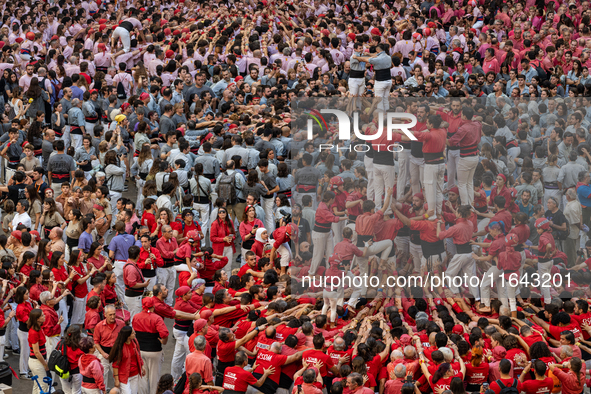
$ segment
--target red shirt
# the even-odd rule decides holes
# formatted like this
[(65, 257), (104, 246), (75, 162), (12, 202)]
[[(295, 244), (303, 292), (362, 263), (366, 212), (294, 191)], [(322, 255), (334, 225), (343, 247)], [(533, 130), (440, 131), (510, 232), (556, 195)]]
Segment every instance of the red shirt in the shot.
[[(94, 330), (96, 326), (100, 321), (100, 315), (97, 309), (87, 309), (87, 313), (86, 311), (84, 326), (87, 330)], [(92, 332), (88, 331), (88, 335), (92, 336)]]
[(465, 382), (468, 384), (479, 385), (487, 382), (489, 373), (489, 364), (483, 361), (479, 366), (475, 367), (470, 363), (466, 363), (466, 378)]
[(138, 375), (143, 364), (143, 361), (140, 355), (139, 346), (136, 339), (129, 344), (124, 344), (122, 354), (121, 360), (113, 362), (113, 368), (118, 368), (119, 379), (121, 383), (127, 384), (129, 378)]
[[(132, 288), (139, 283), (144, 283), (145, 281), (142, 273), (137, 265), (132, 260), (128, 260), (123, 269), (123, 277), (126, 287)], [(138, 291), (142, 289), (140, 289), (133, 289)]]
[(536, 380), (528, 380), (522, 383), (522, 390), (527, 394), (542, 394), (551, 393), (554, 387), (553, 379), (551, 377), (547, 377), (541, 380), (534, 379)]
[[(103, 290), (99, 295), (94, 289), (94, 288), (88, 293), (87, 300), (94, 296), (96, 296), (100, 298), (100, 302), (99, 304), (98, 311), (101, 312), (104, 310), (105, 300), (105, 295)], [(87, 313), (90, 309), (87, 305), (86, 308)]]
[(423, 153), (441, 153), (441, 159), (443, 159), (443, 151), (445, 150), (447, 133), (445, 129), (441, 128), (436, 129), (431, 129), (427, 132), (423, 131), (416, 131), (413, 133), (417, 140), (423, 142)]
[[(39, 344), (39, 350), (43, 358), (47, 359), (45, 343), (46, 343), (46, 337), (42, 328), (38, 332), (32, 328), (28, 332), (28, 341), (30, 349), (30, 357), (36, 359), (33, 348), (33, 344)], [(24, 351), (24, 349), (21, 350)]]
[(28, 301), (26, 301), (22, 303), (17, 305), (16, 312), (16, 318), (19, 322), (26, 323), (28, 320), (30, 312), (33, 310), (32, 304)]
[[(348, 216), (349, 215), (355, 217), (359, 216), (363, 213), (362, 208), (362, 206), (363, 202), (360, 203), (347, 209)], [(358, 192), (352, 192), (347, 196), (346, 201), (347, 202), (351, 202), (359, 200), (366, 200), (366, 197), (362, 195)]]
[(156, 297), (153, 297), (153, 298), (155, 305), (155, 312), (163, 318), (168, 318), (172, 319), (176, 317), (176, 313), (173, 308), (167, 304), (163, 301)]
[(84, 355), (84, 352), (78, 348), (79, 349), (72, 349), (71, 347), (67, 346), (66, 347), (66, 353), (67, 358), (70, 363), (70, 369), (72, 370), (78, 368), (78, 362), (82, 355)]
[(441, 231), (439, 235), (439, 239), (442, 240), (446, 238), (452, 238), (454, 244), (459, 245), (468, 243), (471, 239), (474, 232), (474, 227), (472, 222), (466, 219), (458, 218), (455, 225), (446, 230)]
[(205, 259), (199, 258), (198, 260), (203, 264), (203, 268), (199, 269), (199, 277), (208, 280), (212, 280), (213, 277), (216, 271), (223, 268), (228, 262), (228, 257), (224, 257), (221, 259), (216, 259), (215, 261), (210, 259)]
[(556, 250), (555, 241), (550, 231), (546, 231), (540, 235), (539, 243), (538, 248), (540, 258), (541, 257), (546, 253), (548, 249), (555, 251)]
[(217, 354), (219, 361), (227, 363), (228, 362), (233, 362), (235, 358), (236, 350), (236, 341), (227, 342), (219, 341), (217, 345), (217, 350), (216, 354)]
[(142, 216), (141, 223), (143, 226), (147, 226), (149, 229), (150, 233), (154, 233), (157, 227), (157, 223), (155, 217), (155, 215), (149, 212), (145, 211), (144, 212)]
[(125, 325), (125, 323), (119, 319), (115, 319), (115, 323), (111, 324), (107, 324), (107, 321), (105, 320), (100, 321), (94, 328), (93, 337), (95, 343), (103, 348), (108, 348), (112, 347), (118, 335), (118, 334)]
[(46, 305), (42, 304), (40, 308), (43, 312), (45, 316), (45, 321), (42, 327), (44, 332), (46, 336), (52, 337), (61, 334), (61, 328), (58, 323), (59, 319), (57, 312), (52, 308), (50, 308)]
[(258, 352), (256, 359), (257, 369), (253, 372), (263, 374), (265, 369), (267, 369), (271, 367), (275, 367), (275, 372), (267, 378), (278, 384), (280, 379), (281, 373), (281, 367), (286, 363), (288, 356), (283, 355), (272, 352), (261, 348)]
[(451, 381), (454, 377), (458, 377), (463, 380), (463, 376), (461, 372), (456, 375), (451, 377), (439, 379), (436, 383), (433, 383), (433, 376), (429, 376), (429, 383), (435, 393), (437, 390), (437, 388), (444, 390), (449, 390)]
[(477, 147), (481, 139), (481, 135), (482, 125), (478, 122), (474, 122), (465, 120), (454, 135), (449, 139), (449, 145), (453, 147)]
[(235, 248), (233, 240), (229, 242), (225, 242), (224, 239), (227, 236), (231, 235), (235, 236), (228, 227), (225, 221), (223, 222), (217, 218), (211, 225), (210, 232), (210, 239), (214, 253), (218, 255), (223, 255), (223, 251), (224, 247), (228, 246), (232, 246), (233, 251), (235, 252)]
[[(169, 337), (169, 332), (166, 326), (162, 317), (155, 313), (143, 310), (134, 317), (132, 324), (134, 331), (141, 333), (149, 333), (151, 334), (158, 333), (160, 340)], [(145, 343), (143, 343), (141, 339), (137, 339), (141, 349)]]
[[(507, 387), (511, 387), (514, 383), (514, 381), (517, 381), (517, 391), (520, 392), (522, 391), (522, 385), (520, 381), (517, 379), (512, 378), (508, 379), (500, 379), (503, 384)], [(499, 386), (496, 381), (495, 381), (490, 384), (490, 389), (494, 391), (496, 393), (494, 394), (499, 394), (501, 390)]]
[(410, 229), (413, 230), (420, 230), (420, 240), (432, 243), (440, 241), (436, 234), (436, 227), (437, 223), (436, 221), (420, 220), (411, 220), (411, 224)]
[[(579, 328), (582, 324), (591, 325), (591, 312), (587, 312), (587, 313), (579, 315), (571, 315), (571, 323), (575, 322), (578, 324)], [(583, 339), (588, 340), (590, 337), (586, 330), (582, 330)]]
[[(499, 211), (491, 218), (489, 223), (498, 222), (503, 222), (505, 227), (504, 229), (504, 233), (505, 233), (511, 228), (512, 218), (511, 213), (504, 209), (500, 211)], [(489, 229), (488, 224), (485, 228), (485, 229), (488, 233)]]
[(81, 263), (71, 268), (76, 272), (72, 280), (73, 295), (77, 298), (85, 298), (88, 294), (88, 287), (86, 283), (80, 284), (76, 282), (87, 274), (85, 267)]
[(223, 388), (229, 390), (240, 392), (246, 392), (248, 386), (256, 384), (258, 380), (249, 372), (238, 366), (233, 366), (225, 369), (223, 383)]
[(338, 255), (342, 261), (351, 261), (354, 256), (360, 257), (363, 255), (363, 251), (353, 244), (351, 240), (346, 238), (334, 246), (334, 253)]
[(302, 355), (302, 363), (306, 361), (309, 365), (313, 365), (320, 361), (324, 364), (320, 370), (320, 374), (325, 378), (328, 374), (328, 370), (332, 368), (334, 364), (330, 356), (323, 352), (319, 350), (313, 349), (305, 351)]
[[(148, 251), (141, 247), (140, 252), (139, 258), (137, 264), (138, 268), (142, 269), (151, 270), (155, 271), (157, 267), (164, 267), (164, 262), (162, 258), (158, 249), (156, 248), (152, 248)], [(146, 261), (150, 257), (150, 253), (154, 255), (155, 259), (151, 259), (150, 264), (147, 264)]]
[(272, 235), (273, 235), (274, 242), (275, 241), (273, 245), (275, 249), (277, 249), (283, 244), (290, 241), (290, 237), (287, 233), (287, 226), (283, 226), (275, 230)]

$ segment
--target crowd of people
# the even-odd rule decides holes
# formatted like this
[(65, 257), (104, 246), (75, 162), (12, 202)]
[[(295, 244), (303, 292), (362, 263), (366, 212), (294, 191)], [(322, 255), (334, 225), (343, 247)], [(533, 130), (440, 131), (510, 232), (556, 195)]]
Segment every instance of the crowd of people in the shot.
[[(591, 140), (590, 1), (539, 0), (311, 1), (60, 1), (36, 2), (3, 2), (0, 35), (0, 143), (2, 193), (0, 361), (7, 351), (19, 356), (19, 378), (33, 380), (33, 394), (59, 390), (66, 394), (201, 394), (206, 392), (232, 394), (419, 394), (509, 394), (584, 393), (591, 364), (591, 240)], [(391, 112), (411, 114), (417, 123), (407, 129), (391, 127)], [(336, 108), (353, 122), (342, 138)], [(163, 365), (165, 348), (174, 350), (168, 374)], [(378, 280), (354, 284), (369, 276)]]

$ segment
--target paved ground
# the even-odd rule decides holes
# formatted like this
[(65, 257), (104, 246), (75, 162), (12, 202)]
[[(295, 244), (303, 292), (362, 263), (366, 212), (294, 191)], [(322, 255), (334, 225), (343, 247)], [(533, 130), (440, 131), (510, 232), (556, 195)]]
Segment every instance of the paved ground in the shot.
[[(172, 336), (172, 331), (173, 321), (170, 319), (165, 319), (166, 326), (169, 328), (170, 336), (168, 343), (164, 347), (164, 361), (162, 369), (162, 374), (169, 373), (175, 345), (175, 341)], [(13, 386), (13, 394), (23, 394), (32, 392), (33, 382), (29, 380), (20, 380), (13, 377), (12, 388)], [(15, 371), (18, 376), (19, 372), (18, 367), (19, 363), (19, 355), (13, 355), (11, 351), (6, 351), (9, 357), (5, 359)], [(137, 195), (135, 186), (132, 182), (129, 186), (129, 191), (124, 193), (123, 196), (136, 202)], [(107, 384), (108, 388), (113, 387), (112, 376)], [(58, 388), (62, 386), (58, 382)]]

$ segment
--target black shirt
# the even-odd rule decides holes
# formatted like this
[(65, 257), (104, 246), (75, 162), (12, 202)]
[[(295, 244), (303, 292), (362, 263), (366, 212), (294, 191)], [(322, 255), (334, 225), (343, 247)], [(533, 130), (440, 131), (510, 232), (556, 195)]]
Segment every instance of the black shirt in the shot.
[[(555, 226), (560, 226), (568, 221), (560, 209), (553, 213), (549, 210), (545, 211), (545, 216), (547, 219), (552, 221)], [(552, 234), (555, 239), (560, 239), (564, 240), (566, 236), (566, 231), (558, 231), (553, 229)], [(568, 228), (568, 223), (567, 226)]]

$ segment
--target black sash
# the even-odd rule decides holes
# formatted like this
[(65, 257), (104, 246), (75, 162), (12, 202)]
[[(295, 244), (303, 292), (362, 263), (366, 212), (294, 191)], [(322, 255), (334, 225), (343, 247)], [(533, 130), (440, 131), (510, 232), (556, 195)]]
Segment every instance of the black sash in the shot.
[(444, 163), (444, 159), (443, 152), (437, 152), (433, 153), (429, 152), (423, 152), (425, 163), (426, 164), (439, 164)]
[(365, 77), (365, 71), (350, 70), (349, 76), (350, 80), (352, 78), (357, 79), (361, 79)]
[(423, 256), (426, 258), (436, 255), (441, 255), (445, 250), (444, 244), (442, 240), (435, 242), (429, 242), (421, 240), (421, 245)]
[(375, 80), (378, 81), (387, 81), (391, 80), (391, 73), (389, 68), (385, 69), (377, 70), (375, 70)]
[(365, 245), (364, 243), (369, 241), (373, 239), (373, 235), (358, 235), (357, 237), (357, 241), (356, 246), (359, 247), (365, 247)]
[(466, 244), (456, 244), (456, 249), (458, 254), (471, 254), (472, 252), (472, 248), (470, 244), (468, 243), (464, 243)]
[(136, 337), (138, 341), (139, 345), (141, 351), (154, 352), (158, 352), (162, 350), (162, 345), (159, 339), (159, 333), (151, 333), (136, 331)]

